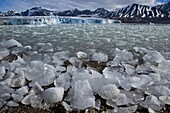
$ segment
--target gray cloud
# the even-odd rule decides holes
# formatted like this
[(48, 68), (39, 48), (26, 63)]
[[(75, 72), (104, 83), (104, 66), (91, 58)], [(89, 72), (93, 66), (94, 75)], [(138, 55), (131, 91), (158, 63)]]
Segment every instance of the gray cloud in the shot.
[[(58, 10), (75, 9), (73, 8), (84, 9), (89, 9), (94, 10), (94, 9), (102, 7), (108, 9), (108, 10), (112, 10), (116, 8), (122, 7), (133, 3), (136, 3), (148, 5), (152, 5), (156, 3), (156, 0), (5, 0), (8, 1), (12, 4), (9, 6), (3, 6), (5, 10), (10, 9), (15, 9), (19, 11), (26, 10), (28, 8), (34, 7), (35, 6), (39, 6), (50, 9)], [(2, 9), (1, 7), (0, 10)]]

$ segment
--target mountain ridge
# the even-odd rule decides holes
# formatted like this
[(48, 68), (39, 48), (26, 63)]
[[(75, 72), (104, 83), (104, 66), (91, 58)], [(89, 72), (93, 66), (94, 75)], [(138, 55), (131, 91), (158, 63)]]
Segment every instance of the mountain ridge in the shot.
[[(134, 23), (132, 22), (139, 23), (137, 22), (147, 23), (151, 22), (156, 23), (160, 21), (165, 21), (169, 23), (170, 23), (170, 2), (168, 2), (163, 4), (154, 6), (153, 7), (145, 5), (137, 4), (136, 3), (129, 5), (128, 6), (113, 10), (114, 11), (109, 11), (103, 8), (97, 8), (96, 10), (92, 11), (87, 9), (85, 10), (80, 10), (76, 8), (72, 10), (58, 11), (53, 11), (39, 7), (34, 7), (21, 12), (22, 13), (17, 13), (17, 16), (63, 16), (82, 17), (94, 17), (98, 18), (115, 19), (120, 20), (126, 23), (127, 22)], [(15, 14), (7, 14), (7, 16), (15, 16)], [(14, 13), (13, 11), (12, 13)]]
[(106, 18), (117, 17), (137, 18), (151, 18), (168, 17), (169, 15), (170, 14), (166, 11), (156, 7), (152, 7), (145, 5), (135, 4), (131, 4), (133, 5), (129, 5), (125, 7), (118, 9), (114, 11), (110, 12), (110, 14), (106, 16)]

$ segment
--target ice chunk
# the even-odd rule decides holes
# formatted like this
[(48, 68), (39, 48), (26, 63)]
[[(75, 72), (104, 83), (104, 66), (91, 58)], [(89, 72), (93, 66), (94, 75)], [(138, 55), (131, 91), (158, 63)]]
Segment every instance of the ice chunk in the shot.
[(22, 58), (19, 56), (17, 56), (17, 60), (14, 61), (18, 63), (20, 64), (25, 65), (26, 65), (26, 63), (23, 58)]
[(161, 61), (158, 65), (158, 69), (162, 71), (162, 72), (169, 73), (170, 71), (169, 69), (170, 65), (170, 60), (165, 60)]
[(21, 64), (16, 62), (14, 59), (12, 62), (7, 64), (8, 66), (5, 68), (10, 71), (14, 71), (16, 68), (20, 68), (21, 66)]
[(8, 71), (4, 77), (4, 80), (0, 82), (0, 87), (1, 85), (6, 86), (10, 86), (11, 84), (12, 79), (15, 75), (13, 74), (15, 73), (9, 72)]
[(70, 63), (74, 66), (78, 68), (80, 68), (82, 65), (82, 61), (75, 57), (71, 57), (69, 60)]
[(0, 46), (0, 55), (1, 59), (0, 60), (2, 60), (2, 59), (10, 54), (8, 49), (4, 48), (1, 48)]
[(7, 86), (1, 85), (0, 86), (0, 94), (11, 93), (15, 92), (14, 91), (13, 89)]
[(103, 78), (104, 76), (100, 73), (97, 71), (95, 71), (97, 70), (90, 67), (87, 67), (87, 69), (91, 75), (92, 76), (94, 77), (92, 78)]
[(11, 107), (15, 107), (19, 106), (19, 104), (13, 101), (10, 101), (6, 104)]
[(23, 100), (24, 96), (22, 95), (16, 94), (12, 94), (12, 97), (15, 102), (21, 102)]
[(38, 47), (38, 51), (41, 52), (53, 52), (53, 47), (51, 43), (37, 43), (36, 46)]
[(124, 74), (117, 71), (119, 70), (119, 69), (112, 67), (107, 67), (103, 70), (103, 74), (105, 78), (107, 78), (119, 80), (123, 78)]
[(22, 47), (13, 47), (11, 51), (12, 54), (15, 54), (24, 53), (24, 48)]
[(155, 113), (157, 112), (152, 109), (150, 107), (148, 110), (149, 113)]
[(106, 62), (108, 61), (108, 55), (104, 53), (100, 52), (96, 53), (94, 53), (91, 58), (91, 61)]
[(43, 54), (41, 53), (36, 52), (38, 51), (31, 51), (29, 55), (28, 57), (27, 55), (27, 59), (30, 59), (27, 61), (42, 61), (43, 57)]
[(22, 73), (14, 76), (12, 79), (11, 83), (11, 87), (21, 87), (25, 85), (26, 84), (26, 80), (24, 75), (22, 70)]
[(112, 99), (108, 99), (106, 102), (107, 105), (115, 108), (113, 109), (116, 111), (117, 111), (117, 107), (118, 107), (116, 103), (116, 97), (115, 95)]
[(138, 106), (136, 105), (128, 107), (119, 107), (117, 112), (115, 113), (135, 113), (135, 111), (136, 111)]
[(25, 76), (28, 80), (32, 80), (36, 79), (44, 74), (44, 63), (40, 61), (32, 61), (30, 64), (30, 68), (27, 68), (29, 69), (25, 71)]
[(44, 99), (40, 98), (41, 97), (37, 95), (30, 93), (32, 94), (27, 95), (21, 102), (22, 104), (27, 105), (31, 104), (32, 107), (37, 108), (42, 108), (42, 105), (41, 104), (43, 100)]
[(135, 67), (131, 65), (127, 64), (122, 64), (124, 67), (125, 68), (125, 72), (129, 75), (134, 75), (135, 73)]
[(141, 88), (145, 86), (151, 82), (152, 80), (152, 78), (147, 75), (142, 75), (139, 77), (132, 77), (131, 80), (131, 86), (135, 88)]
[(115, 109), (114, 107), (114, 110), (110, 110), (110, 109), (105, 112), (101, 112), (104, 113), (135, 113), (135, 111), (136, 111), (138, 106), (136, 105), (132, 106), (126, 107), (120, 107)]
[[(131, 86), (135, 88), (139, 88), (144, 83), (140, 83), (140, 81), (141, 80), (140, 77), (133, 77), (131, 78), (131, 82), (132, 82)], [(140, 84), (139, 83), (140, 83)]]
[(56, 67), (56, 72), (62, 72), (66, 71), (66, 68), (62, 66), (58, 65)]
[(23, 100), (21, 102), (22, 104), (27, 105), (31, 104), (30, 98), (33, 96), (34, 96), (34, 94), (30, 94), (26, 96), (25, 96)]
[(114, 79), (102, 78), (92, 78), (94, 79), (90, 79), (89, 82), (93, 90), (94, 95), (95, 94), (98, 94), (103, 86), (110, 84), (115, 84), (118, 88), (119, 86), (118, 81)]
[(123, 78), (119, 80), (119, 83), (121, 87), (127, 91), (130, 91), (131, 89), (131, 80), (130, 82), (129, 78)]
[(65, 110), (70, 112), (73, 111), (73, 110), (70, 105), (63, 101), (62, 104), (64, 106)]
[(134, 104), (132, 105), (137, 104), (138, 104), (144, 101), (145, 98), (144, 98), (143, 94), (138, 93), (135, 91), (129, 91), (121, 90), (121, 93), (126, 95), (127, 97), (128, 103), (130, 104)]
[(170, 105), (170, 97), (168, 96), (160, 96), (159, 99), (160, 100), (165, 104)]
[(71, 100), (70, 102), (72, 107), (74, 108), (81, 109), (85, 109), (89, 107), (94, 107), (95, 105), (95, 98), (93, 94), (92, 89), (88, 81), (86, 80), (83, 81), (79, 80), (80, 81), (76, 81), (72, 89), (71, 88), (71, 92), (73, 92), (73, 94), (71, 94), (69, 93), (70, 100)]
[(140, 104), (142, 107), (146, 108), (150, 108), (156, 111), (160, 111), (158, 110), (162, 109), (161, 104), (157, 97), (156, 97), (152, 95), (148, 96), (147, 96), (145, 101)]
[(170, 94), (170, 90), (167, 86), (161, 85), (156, 85), (158, 86), (153, 85), (152, 86), (148, 86), (146, 90), (145, 89), (145, 93), (151, 95), (151, 94), (157, 96), (169, 96)]
[(2, 46), (9, 48), (14, 46), (23, 47), (21, 43), (20, 43), (14, 39), (12, 39), (2, 42)]
[(30, 98), (31, 107), (36, 108), (42, 108), (42, 102), (43, 100), (40, 96), (34, 95)]
[(147, 48), (138, 47), (134, 47), (134, 50), (139, 53), (143, 55), (148, 53), (152, 51), (145, 49)]
[(27, 94), (29, 89), (28, 86), (24, 86), (20, 88), (15, 91), (16, 93), (22, 95), (26, 95)]
[(57, 58), (53, 58), (52, 63), (59, 65), (64, 65), (64, 61), (59, 59), (56, 57)]
[(120, 91), (115, 84), (109, 84), (104, 86), (103, 86), (99, 94), (102, 98), (107, 99), (109, 99), (116, 95), (117, 95), (121, 92)]
[(52, 63), (52, 58), (50, 54), (44, 54), (43, 56), (43, 60), (41, 60), (45, 63), (50, 64)]
[(46, 71), (47, 69), (54, 70), (52, 71), (56, 72), (56, 68), (52, 65), (48, 64), (44, 64), (44, 70)]
[(6, 94), (1, 94), (0, 97), (0, 99), (7, 100), (11, 98), (11, 95), (8, 93), (4, 93)]
[(32, 88), (31, 87), (30, 93), (37, 94), (35, 95), (40, 94), (45, 90), (36, 82), (35, 83), (35, 84)]
[(2, 108), (7, 102), (1, 99), (0, 100), (0, 108)]
[(55, 60), (56, 59), (63, 60), (66, 61), (64, 60), (69, 60), (71, 57), (71, 55), (69, 51), (63, 51), (61, 52), (56, 52), (53, 56), (52, 58)]
[(72, 79), (74, 82), (80, 80), (88, 80), (93, 78), (93, 76), (91, 76), (88, 72), (84, 71), (80, 72), (82, 71), (79, 72), (78, 70), (76, 73), (75, 71), (72, 77)]
[(41, 95), (44, 100), (45, 103), (52, 104), (56, 102), (62, 101), (64, 93), (64, 88), (62, 87), (54, 87), (46, 89), (44, 92), (43, 91)]
[(79, 69), (74, 66), (68, 65), (67, 67), (67, 71), (66, 72), (72, 75), (75, 73), (73, 72), (75, 72)]
[(40, 86), (47, 86), (53, 83), (56, 77), (56, 75), (52, 69), (47, 69), (44, 73), (43, 75), (38, 78), (34, 79), (29, 85), (30, 86), (35, 86), (33, 85), (37, 82)]
[(152, 79), (154, 82), (160, 81), (161, 79), (161, 78), (160, 74), (156, 73), (150, 73), (149, 75)]
[(88, 53), (86, 55), (88, 59), (89, 60), (90, 60), (92, 56), (96, 51), (95, 49), (89, 49), (85, 52)]
[(4, 78), (3, 77), (5, 74), (6, 73), (5, 68), (4, 66), (0, 66), (0, 80)]
[(136, 68), (136, 73), (141, 74), (149, 74), (153, 72), (153, 70), (147, 65), (138, 65)]
[(113, 61), (112, 62), (111, 66), (118, 66), (119, 65), (121, 61), (125, 61), (124, 62), (133, 60), (133, 54), (130, 52), (126, 50), (119, 50), (117, 47), (115, 51), (116, 55)]
[(87, 56), (85, 52), (80, 51), (76, 53), (78, 58), (85, 58)]
[(164, 60), (166, 59), (158, 52), (154, 51), (152, 52), (151, 52), (147, 54), (143, 57), (143, 60), (146, 62), (154, 62), (159, 63)]
[(71, 77), (68, 73), (64, 73), (60, 75), (59, 76), (54, 82), (54, 85), (57, 87), (64, 87), (64, 90), (67, 91), (70, 86), (71, 81)]
[(127, 96), (125, 94), (121, 94), (121, 93), (117, 95), (116, 98), (116, 104), (119, 105), (127, 105), (128, 103)]

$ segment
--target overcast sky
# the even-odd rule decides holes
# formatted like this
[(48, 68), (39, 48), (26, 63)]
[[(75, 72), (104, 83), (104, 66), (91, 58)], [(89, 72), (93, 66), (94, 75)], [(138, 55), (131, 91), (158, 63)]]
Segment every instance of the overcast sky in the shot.
[(62, 10), (78, 8), (79, 9), (88, 9), (95, 10), (97, 8), (104, 8), (109, 10), (113, 10), (113, 9), (122, 7), (133, 3), (137, 3), (147, 5), (153, 5), (162, 3), (167, 2), (169, 2), (170, 0), (0, 0), (0, 11), (16, 10), (20, 12), (21, 11), (31, 8), (35, 6), (40, 6), (44, 8), (60, 11)]

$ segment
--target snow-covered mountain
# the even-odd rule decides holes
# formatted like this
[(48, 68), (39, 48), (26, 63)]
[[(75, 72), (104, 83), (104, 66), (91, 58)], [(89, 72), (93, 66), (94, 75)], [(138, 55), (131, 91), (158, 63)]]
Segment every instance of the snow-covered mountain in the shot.
[(155, 6), (157, 8), (161, 10), (168, 11), (169, 15), (170, 13), (170, 2), (167, 2), (167, 3)]
[(99, 8), (94, 11), (88, 10), (81, 10), (83, 11), (76, 9), (78, 8), (76, 8), (72, 10), (67, 10), (58, 12), (56, 11), (52, 11), (45, 9), (44, 9), (40, 7), (35, 7), (31, 9), (27, 9), (26, 11), (21, 12), (21, 15), (24, 16), (50, 16), (52, 15), (57, 16), (55, 15), (60, 16), (79, 16), (84, 17), (82, 16), (89, 17), (98, 17), (103, 18), (107, 13), (108, 15), (109, 11), (103, 8)]
[(98, 17), (102, 18), (106, 17), (104, 16), (108, 14), (111, 13), (107, 10), (103, 8), (100, 8), (96, 9), (93, 13), (98, 15)]
[(76, 8), (72, 10), (67, 10), (58, 12), (56, 11), (52, 11), (45, 9), (44, 9), (40, 7), (35, 7), (22, 12), (21, 13), (22, 16), (49, 16), (53, 15), (64, 16), (83, 16), (92, 17), (109, 18), (113, 18), (117, 17), (122, 18), (153, 18), (168, 17), (170, 14), (170, 2), (152, 7), (146, 5), (134, 4), (118, 9), (115, 10), (110, 12), (107, 10), (103, 8), (99, 8), (93, 11), (89, 10), (80, 10)]
[(51, 11), (46, 9), (44, 9), (41, 7), (34, 7), (30, 9), (28, 9), (25, 11), (21, 12), (21, 15), (24, 16), (49, 16), (54, 15), (57, 13), (55, 11)]
[(68, 10), (60, 12), (57, 13), (58, 16), (77, 16), (81, 14), (81, 11), (76, 8), (72, 10)]
[[(53, 11), (39, 7), (35, 7), (22, 12), (19, 15), (17, 12), (17, 16), (63, 16), (80, 17), (84, 17), (103, 18), (120, 20), (123, 22), (128, 23), (150, 23), (170, 23), (170, 2), (167, 2), (167, 3), (151, 7), (146, 5), (134, 4), (121, 8), (113, 10), (114, 11), (109, 11), (103, 8), (99, 8), (93, 11), (87, 9), (85, 10), (81, 10), (74, 8), (76, 9), (61, 11)], [(5, 13), (5, 16), (9, 16), (13, 15), (16, 16), (16, 14), (10, 13)], [(0, 13), (0, 15), (4, 16), (4, 13)]]
[(105, 18), (113, 18), (117, 17), (122, 18), (120, 17), (127, 18), (153, 18), (164, 17), (168, 17), (168, 15), (169, 15), (167, 11), (161, 9), (161, 8), (146, 6), (147, 5), (133, 4), (128, 6), (127, 6), (123, 8), (117, 9), (116, 10), (111, 12), (107, 15), (105, 15)]
[(103, 18), (107, 13), (108, 15), (109, 11), (103, 8), (99, 8), (93, 11), (89, 10), (81, 10), (83, 11), (76, 9), (72, 10), (68, 10), (57, 13), (58, 16), (79, 16), (84, 17), (82, 16), (89, 17), (98, 17)]
[(159, 9), (164, 10), (170, 12), (170, 2), (165, 3), (160, 5), (155, 6)]

